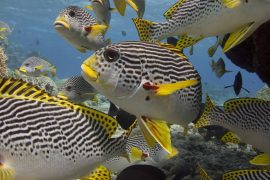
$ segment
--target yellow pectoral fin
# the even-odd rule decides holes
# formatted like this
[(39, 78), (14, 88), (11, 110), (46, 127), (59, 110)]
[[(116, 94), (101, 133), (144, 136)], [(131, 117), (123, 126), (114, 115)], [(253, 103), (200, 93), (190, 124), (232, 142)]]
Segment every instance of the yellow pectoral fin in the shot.
[(13, 180), (15, 175), (15, 171), (11, 168), (5, 165), (1, 165), (0, 168), (0, 179), (3, 180)]
[(120, 15), (124, 16), (125, 15), (126, 5), (126, 1), (124, 0), (114, 0), (114, 3), (116, 8), (120, 14)]
[(240, 139), (239, 138), (235, 133), (231, 132), (227, 132), (221, 139), (222, 142), (225, 143), (229, 143), (227, 142), (231, 143), (238, 144), (240, 143)]
[(85, 7), (90, 10), (93, 11), (93, 7), (90, 5), (86, 5)]
[(251, 30), (254, 24), (253, 22), (248, 24), (247, 24), (236, 31), (232, 33), (231, 33), (229, 37), (225, 43), (223, 50), (223, 52), (226, 52), (237, 45), (241, 42), (247, 38), (247, 34), (249, 34), (248, 32)]
[(170, 155), (172, 152), (172, 148), (171, 141), (170, 130), (166, 122), (161, 120), (155, 120), (144, 117), (143, 116), (139, 124), (142, 131), (144, 135), (146, 141), (150, 147), (154, 147), (154, 146), (156, 142), (160, 144), (162, 148), (168, 152)]
[(134, 0), (126, 0), (126, 1), (137, 13), (139, 10), (139, 9), (137, 5), (132, 1)]
[(26, 69), (24, 67), (20, 67), (19, 70), (19, 71), (23, 73), (27, 73)]
[(186, 88), (190, 86), (192, 86), (198, 83), (198, 81), (194, 79), (190, 80), (188, 80), (175, 83), (167, 84), (165, 84), (157, 85), (158, 89), (157, 87), (156, 94), (158, 96), (162, 96), (169, 95), (173, 93), (178, 90), (180, 90)]
[(43, 65), (38, 65), (40, 66), (36, 66), (35, 69), (35, 70), (39, 70), (43, 68)]
[(135, 160), (142, 160), (142, 156), (143, 154), (142, 150), (139, 149), (135, 147), (131, 147), (130, 157)]
[(111, 173), (106, 167), (102, 166), (99, 166), (87, 176), (82, 177), (81, 180), (98, 180), (96, 179), (100, 180), (98, 179), (102, 180), (100, 179), (105, 180), (110, 180), (111, 178)]
[(241, 6), (241, 0), (223, 0), (223, 5), (227, 7), (228, 8), (235, 8), (239, 6), (240, 4)]
[(92, 25), (91, 28), (91, 32), (87, 35), (91, 37), (89, 38), (94, 38), (96, 37), (100, 34), (105, 34), (106, 30), (107, 32), (108, 26), (104, 25)]
[(256, 165), (269, 166), (270, 164), (270, 155), (263, 153), (265, 154), (261, 154), (255, 157), (251, 160), (250, 161), (249, 160), (250, 164)]

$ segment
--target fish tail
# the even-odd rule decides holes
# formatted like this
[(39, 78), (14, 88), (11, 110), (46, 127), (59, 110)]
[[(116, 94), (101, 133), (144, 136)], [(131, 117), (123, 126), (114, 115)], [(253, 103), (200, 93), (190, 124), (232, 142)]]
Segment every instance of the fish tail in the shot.
[(214, 118), (212, 118), (213, 112), (214, 114), (216, 109), (217, 109), (214, 104), (211, 100), (209, 96), (207, 95), (204, 109), (202, 114), (197, 122), (196, 121), (195, 128), (200, 128), (206, 126), (212, 125), (212, 120), (213, 122)]
[(156, 27), (157, 23), (151, 21), (138, 18), (133, 18), (133, 21), (137, 29), (139, 37), (140, 37), (141, 41), (153, 41), (156, 30)]

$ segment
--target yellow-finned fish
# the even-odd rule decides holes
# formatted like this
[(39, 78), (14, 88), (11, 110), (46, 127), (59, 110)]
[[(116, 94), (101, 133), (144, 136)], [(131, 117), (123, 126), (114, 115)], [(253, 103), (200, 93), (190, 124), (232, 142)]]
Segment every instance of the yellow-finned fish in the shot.
[(12, 32), (9, 26), (9, 25), (4, 22), (0, 21), (0, 40), (5, 40), (8, 35)]
[(138, 16), (138, 18), (142, 18), (144, 14), (145, 8), (145, 0), (114, 0), (114, 3), (119, 13), (123, 16), (125, 15), (126, 5), (127, 4), (129, 4), (136, 12)]
[(96, 50), (110, 43), (110, 39), (106, 41), (104, 37), (107, 30), (109, 26), (98, 24), (96, 20), (93, 16), (84, 9), (77, 6), (69, 6), (61, 11), (54, 23), (54, 27), (57, 32), (73, 46), (80, 52), (84, 53), (88, 50)]
[(195, 125), (196, 128), (212, 125), (218, 125), (228, 129), (233, 132), (239, 137), (241, 141), (245, 143), (250, 144), (262, 151), (270, 155), (270, 140), (269, 142), (270, 134), (270, 101), (265, 101), (260, 99), (252, 98), (238, 98), (229, 100), (224, 103), (224, 111), (214, 105), (209, 96), (207, 96), (206, 100), (206, 104), (203, 113), (198, 121)]
[(181, 38), (178, 42), (177, 47), (181, 49), (190, 46), (205, 37), (224, 35), (230, 32), (230, 36), (225, 43), (223, 50), (225, 52), (227, 51), (241, 42), (251, 35), (260, 25), (270, 19), (270, 4), (269, 0), (248, 0), (250, 1), (242, 0), (179, 0), (168, 10), (164, 14), (166, 21), (159, 23), (149, 21), (137, 18), (133, 20), (138, 30), (141, 40), (155, 42), (171, 36), (181, 36)]
[(105, 24), (103, 25), (109, 26), (111, 18), (111, 12), (115, 10), (116, 9), (111, 8), (109, 0), (89, 0), (91, 3), (91, 5), (87, 5), (86, 8), (87, 8), (94, 12), (96, 16), (97, 20), (100, 24)]
[(118, 137), (112, 137), (116, 130), (118, 124), (115, 119), (99, 111), (79, 105), (72, 104), (72, 103), (63, 99), (51, 96), (36, 87), (21, 80), (9, 79), (0, 79), (0, 158), (0, 174), (1, 180), (8, 180), (13, 179), (26, 180), (35, 179), (50, 180), (54, 179), (61, 180), (74, 179), (82, 177), (86, 175), (95, 168), (108, 159), (112, 157), (126, 154), (125, 148), (127, 144), (127, 140), (130, 130), (125, 132)]
[(82, 75), (88, 82), (102, 94), (122, 109), (132, 114), (136, 115), (139, 124), (148, 144), (153, 145), (156, 140), (167, 152), (171, 153), (172, 151), (170, 136), (170, 131), (166, 123), (178, 124), (187, 127), (190, 122), (196, 119), (199, 114), (201, 107), (201, 83), (200, 76), (191, 63), (186, 58), (181, 51), (168, 44), (156, 44), (145, 42), (130, 41), (132, 42), (123, 42), (107, 46), (97, 51), (82, 64)]
[(20, 72), (24, 74), (29, 76), (33, 76), (37, 77), (40, 76), (48, 76), (55, 77), (56, 75), (56, 67), (51, 64), (47, 61), (39, 57), (33, 56), (28, 58), (24, 61), (19, 69)]

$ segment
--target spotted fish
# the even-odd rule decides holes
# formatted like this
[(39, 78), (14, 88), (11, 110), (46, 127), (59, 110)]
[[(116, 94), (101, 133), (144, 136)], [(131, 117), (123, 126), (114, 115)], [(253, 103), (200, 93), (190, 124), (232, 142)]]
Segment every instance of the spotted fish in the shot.
[(84, 9), (77, 6), (69, 6), (61, 11), (54, 23), (55, 30), (80, 52), (84, 53), (88, 50), (96, 50), (102, 47), (107, 45), (111, 40), (105, 40), (104, 35), (107, 30), (108, 26), (98, 24), (95, 18), (89, 13)]
[(254, 32), (260, 25), (270, 19), (270, 5), (269, 0), (252, 0), (248, 1), (242, 0), (179, 0), (168, 10), (164, 14), (166, 21), (159, 23), (157, 23), (146, 20), (135, 18), (133, 20), (138, 30), (141, 40), (155, 42), (171, 36), (181, 36), (181, 38), (178, 42), (178, 48), (184, 48), (189, 46), (206, 37), (213, 36), (224, 35), (230, 32), (230, 36), (226, 42), (223, 51), (227, 51), (241, 42)]
[(233, 132), (239, 137), (241, 141), (252, 145), (262, 151), (270, 155), (270, 140), (269, 142), (270, 134), (270, 101), (265, 101), (260, 99), (250, 98), (241, 98), (229, 100), (224, 103), (224, 111), (214, 106), (209, 96), (207, 98), (205, 108), (203, 113), (199, 120), (194, 127), (198, 127), (197, 128), (210, 125), (218, 125), (228, 129)]
[(0, 176), (2, 180), (18, 179), (23, 180), (39, 179), (46, 180), (56, 179), (60, 180), (73, 179), (81, 177), (88, 174), (92, 170), (106, 160), (114, 156), (125, 154), (126, 141), (128, 132), (124, 132), (121, 136), (113, 138), (111, 137), (114, 133), (117, 127), (117, 121), (111, 117), (99, 111), (79, 105), (75, 105), (63, 99), (48, 95), (42, 90), (20, 80), (8, 79), (0, 79), (0, 160), (1, 164), (0, 169)]
[(132, 114), (136, 115), (140, 127), (149, 145), (153, 145), (156, 140), (166, 150), (171, 153), (172, 151), (170, 140), (170, 131), (166, 123), (179, 124), (187, 127), (188, 123), (196, 119), (199, 114), (201, 106), (201, 83), (199, 74), (192, 65), (181, 52), (170, 45), (164, 44), (156, 44), (145, 42), (135, 42), (124, 42), (110, 45), (97, 51), (82, 64), (82, 75), (89, 83), (110, 100), (124, 110)]

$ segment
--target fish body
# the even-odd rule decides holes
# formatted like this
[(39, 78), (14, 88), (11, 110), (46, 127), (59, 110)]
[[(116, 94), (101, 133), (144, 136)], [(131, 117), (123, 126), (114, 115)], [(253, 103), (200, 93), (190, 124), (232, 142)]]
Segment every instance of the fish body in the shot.
[(134, 19), (135, 24), (139, 32), (141, 40), (145, 40), (155, 42), (171, 36), (184, 36), (190, 38), (190, 39), (183, 40), (181, 46), (189, 46), (206, 37), (212, 36), (223, 35), (228, 33), (232, 33), (232, 37), (225, 46), (223, 50), (226, 51), (242, 41), (246, 38), (260, 25), (270, 19), (270, 5), (269, 1), (261, 0), (246, 1), (242, 0), (237, 0), (233, 1), (229, 0), (225, 1), (217, 0), (183, 0), (178, 2), (167, 11), (164, 15), (167, 19), (165, 22), (157, 23), (149, 21), (137, 19)]
[(269, 140), (270, 136), (270, 102), (259, 99), (251, 98), (238, 98), (229, 100), (224, 103), (224, 110), (222, 110), (217, 107), (216, 108), (208, 96), (207, 96), (206, 106), (202, 115), (199, 120), (194, 127), (201, 127), (211, 125), (216, 125), (221, 126), (228, 129), (236, 134), (240, 138), (241, 142), (247, 143), (252, 145), (265, 153), (270, 154), (270, 144)]
[(84, 9), (76, 6), (69, 6), (61, 11), (56, 19), (54, 23), (55, 30), (69, 42), (73, 46), (80, 52), (84, 53), (88, 50), (96, 50), (108, 44), (108, 40), (106, 42), (104, 36), (108, 26), (103, 25), (99, 25), (94, 17)]
[(95, 14), (97, 18), (97, 21), (102, 24), (109, 26), (111, 18), (111, 10), (113, 9), (111, 9), (109, 0), (90, 0), (91, 4), (90, 9), (92, 9)]
[(39, 57), (33, 56), (28, 58), (24, 61), (19, 69), (19, 71), (26, 75), (31, 76), (39, 77), (40, 76), (49, 76), (55, 77), (56, 73), (56, 67), (52, 65), (47, 61)]
[(125, 152), (126, 140), (126, 134), (116, 138), (111, 138), (117, 127), (117, 123), (115, 119), (103, 113), (93, 109), (78, 105), (73, 104), (63, 99), (48, 95), (41, 90), (31, 85), (20, 80), (8, 79), (0, 79), (0, 107), (1, 111), (0, 132), (0, 155), (1, 159), (0, 176), (6, 179), (33, 180), (49, 180), (53, 179), (62, 180), (73, 179), (81, 177), (88, 174), (92, 170), (106, 160), (114, 156), (120, 155)]
[(227, 70), (226, 69), (225, 64), (223, 59), (222, 58), (218, 58), (220, 59), (216, 62), (213, 60), (212, 59), (211, 68), (214, 73), (215, 71), (216, 76), (219, 78), (221, 78), (225, 73), (232, 72)]
[(59, 90), (61, 92), (58, 92), (62, 95), (66, 96), (68, 99), (69, 100), (75, 103), (82, 103), (87, 100), (93, 99), (97, 92), (96, 91), (89, 83), (87, 83), (82, 76), (74, 76), (70, 78), (62, 84)]
[[(97, 51), (93, 56), (86, 60), (82, 66), (82, 74), (84, 78), (102, 94), (122, 109), (136, 116), (139, 123), (150, 123), (166, 121), (173, 124), (179, 124), (185, 127), (198, 116), (201, 106), (201, 87), (200, 76), (189, 61), (182, 56), (179, 51), (175, 52), (173, 48), (169, 45), (161, 45), (145, 42), (138, 42), (126, 42), (110, 45)], [(175, 90), (164, 95), (156, 94), (162, 89), (171, 83), (171, 88), (174, 88), (183, 82), (192, 81), (194, 85), (188, 85), (183, 88), (177, 87)], [(159, 127), (162, 128), (167, 124), (160, 124)]]

